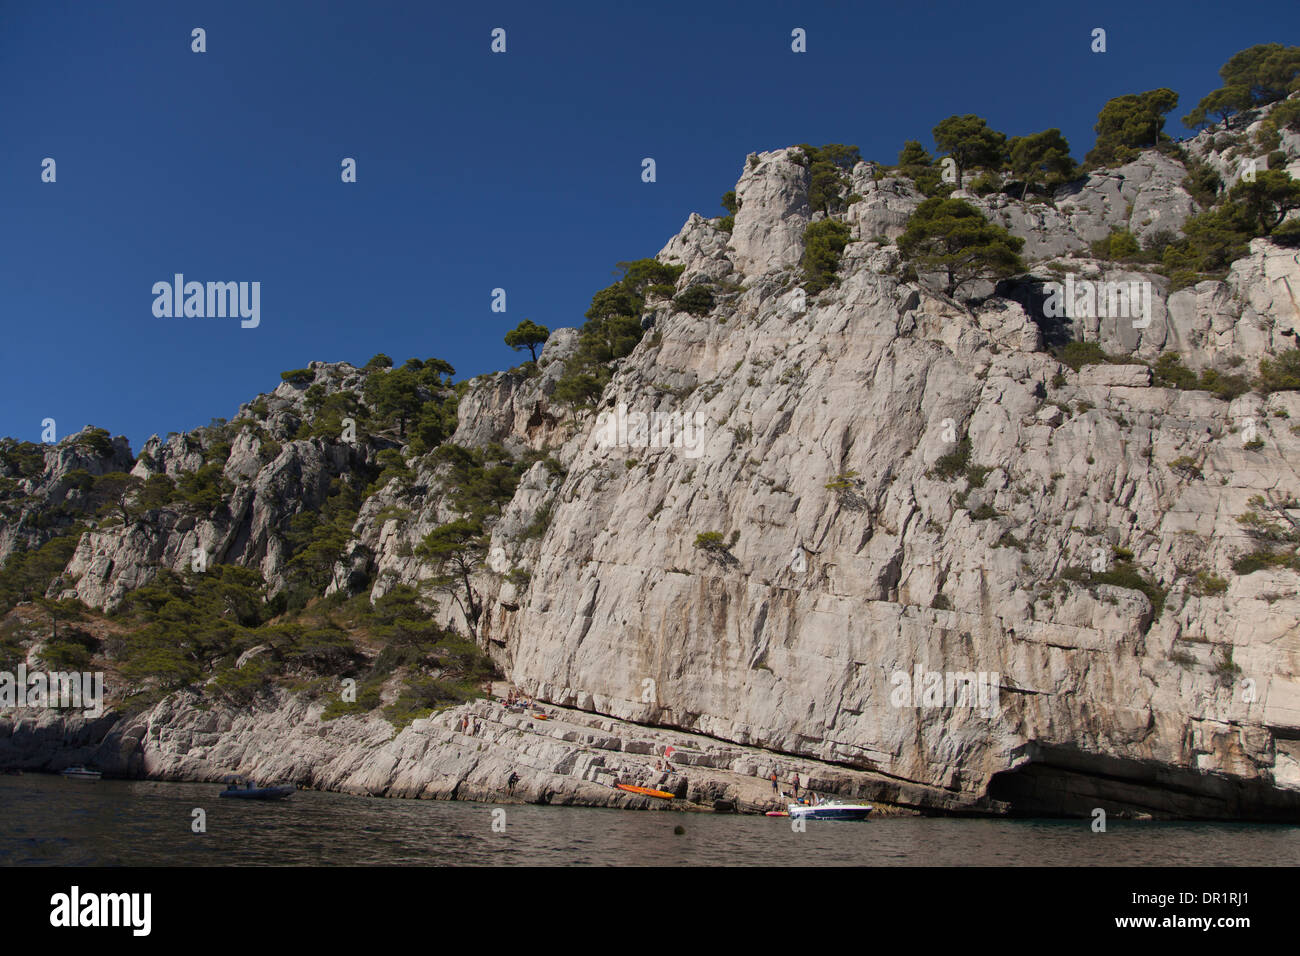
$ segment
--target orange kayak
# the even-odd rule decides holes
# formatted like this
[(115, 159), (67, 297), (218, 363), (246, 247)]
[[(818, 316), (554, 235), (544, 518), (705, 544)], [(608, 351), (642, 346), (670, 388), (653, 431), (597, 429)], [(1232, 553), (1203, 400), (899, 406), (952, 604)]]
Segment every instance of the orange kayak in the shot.
[(619, 783), (616, 788), (626, 791), (664, 799), (672, 799), (676, 796), (671, 793), (644, 787)]

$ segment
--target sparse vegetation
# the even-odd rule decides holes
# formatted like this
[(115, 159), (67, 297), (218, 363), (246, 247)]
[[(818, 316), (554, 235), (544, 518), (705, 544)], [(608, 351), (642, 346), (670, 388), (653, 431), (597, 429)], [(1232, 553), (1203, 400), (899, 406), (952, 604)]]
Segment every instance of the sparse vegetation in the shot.
[(803, 285), (809, 295), (815, 295), (836, 284), (840, 258), (851, 236), (851, 231), (848, 225), (837, 220), (826, 219), (809, 224), (805, 229), (804, 236), (805, 249), (801, 263), (803, 274)]
[(964, 438), (957, 443), (957, 447), (951, 452), (939, 458), (929, 473), (934, 476), (948, 481), (965, 472), (968, 466), (971, 449), (969, 438)]
[(1025, 269), (1019, 254), (1024, 245), (1024, 240), (1009, 233), (1002, 227), (988, 221), (979, 210), (962, 200), (934, 197), (921, 203), (910, 218), (906, 230), (898, 240), (898, 249), (911, 268), (910, 278), (926, 273), (938, 273), (945, 278), (944, 292), (953, 296), (959, 288), (977, 279), (995, 279), (1010, 276)]

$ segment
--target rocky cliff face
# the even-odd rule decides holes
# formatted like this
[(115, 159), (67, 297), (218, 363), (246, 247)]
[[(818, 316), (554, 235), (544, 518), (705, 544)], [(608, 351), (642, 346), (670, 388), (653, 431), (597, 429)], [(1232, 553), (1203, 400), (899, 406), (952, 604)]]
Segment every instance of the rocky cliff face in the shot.
[[(726, 772), (764, 779), (773, 759), (857, 777), (834, 788), (922, 808), (998, 812), (1148, 812), (1207, 817), (1293, 818), (1300, 810), (1300, 610), (1296, 572), (1276, 566), (1238, 575), (1232, 565), (1258, 543), (1240, 516), (1263, 511), (1299, 521), (1300, 393), (1244, 394), (1227, 402), (1207, 392), (1156, 387), (1149, 363), (1172, 350), (1194, 371), (1253, 372), (1260, 359), (1296, 346), (1300, 255), (1259, 239), (1226, 277), (1170, 292), (1166, 278), (1086, 257), (1089, 244), (1121, 226), (1141, 237), (1178, 228), (1197, 210), (1178, 163), (1154, 152), (1059, 191), (1054, 205), (964, 195), (1024, 240), (1034, 276), (959, 302), (902, 279), (895, 240), (922, 198), (909, 183), (859, 163), (845, 220), (853, 231), (835, 288), (806, 297), (797, 271), (810, 212), (808, 171), (788, 149), (751, 156), (738, 183), (734, 231), (693, 214), (657, 258), (684, 267), (676, 289), (710, 283), (717, 304), (704, 316), (657, 304), (651, 333), (619, 365), (596, 410), (575, 414), (550, 397), (577, 333), (560, 329), (545, 346), (538, 376), (504, 373), (472, 380), (459, 405), (458, 444), (546, 452), (556, 461), (533, 464), (493, 527), (489, 558), (472, 580), (486, 600), (478, 635), (512, 683), (584, 720), (650, 725), (734, 751)], [(275, 579), (282, 569), (285, 516), (320, 505), (330, 480), (372, 461), (378, 449), (325, 439), (288, 440), (298, 415), (294, 387), (283, 384), (260, 419), (282, 448), (261, 456), (255, 438), (236, 444), (227, 461), (228, 517), (86, 533), (66, 571), (78, 598), (106, 607), (160, 566), (183, 566), (194, 548)], [(388, 739), (368, 725), (303, 780), (344, 789), (424, 795), (490, 794), (490, 768), (447, 729), (464, 715), (456, 710)], [(412, 458), (414, 481), (388, 483), (364, 503), (329, 590), (368, 588), (374, 596), (434, 574), (414, 545), (453, 515), (431, 464)], [(1043, 314), (1043, 281), (1151, 283), (1150, 321), (1115, 315), (1056, 320)], [(147, 446), (137, 472), (177, 474), (200, 467), (185, 435)], [(146, 771), (181, 775), (230, 729), (203, 727)], [(1070, 369), (1045, 347), (1061, 335), (1098, 344), (1118, 360)], [(556, 750), (544, 772), (594, 782), (600, 773)], [(953, 695), (953, 674), (993, 686), (991, 701)], [(357, 387), (352, 366), (324, 366), (333, 388)], [(1228, 168), (1207, 132), (1188, 151)], [(1283, 148), (1297, 171), (1300, 142), (1288, 133)], [(747, 792), (733, 779), (700, 793)], [(464, 626), (455, 606), (444, 601), (442, 619)], [(539, 793), (571, 792), (528, 777)], [(143, 753), (147, 730), (125, 733)]]
[(91, 429), (84, 429), (58, 443), (44, 446), (39, 451), (39, 463), (26, 470), (0, 463), (0, 480), (12, 482), (11, 496), (15, 503), (6, 509), (0, 522), (0, 563), (20, 548), (36, 548), (50, 540), (61, 525), (68, 525), (87, 493), (75, 476), (80, 472), (92, 477), (130, 468), (133, 460), (127, 440), (120, 436), (100, 446), (85, 443)]
[[(492, 613), (489, 637), (503, 647), (511, 678), (549, 701), (884, 773), (950, 791), (956, 804), (1007, 795), (1023, 809), (1087, 809), (1100, 801), (1180, 813), (1293, 812), (1300, 804), (1300, 748), (1296, 747), (1300, 602), (1288, 569), (1234, 575), (1231, 562), (1254, 547), (1238, 520), (1256, 496), (1294, 508), (1300, 403), (1292, 392), (1222, 401), (1204, 393), (1155, 388), (1145, 365), (1089, 365), (1074, 373), (1042, 350), (1042, 331), (1018, 303), (996, 298), (969, 309), (893, 279), (891, 252), (866, 238), (899, 231), (916, 196), (883, 179), (847, 214), (863, 242), (848, 247), (843, 282), (801, 310), (793, 270), (808, 214), (803, 169), (778, 150), (747, 166), (736, 191), (742, 203), (730, 238), (694, 216), (659, 258), (687, 266), (678, 286), (730, 277), (743, 283), (705, 318), (672, 311), (657, 316), (657, 337), (628, 358), (602, 399), (604, 407), (705, 417), (703, 455), (691, 459), (675, 448), (603, 447), (590, 424), (563, 448), (568, 477), (555, 493), (552, 523), (538, 553), (513, 549), (506, 530), (493, 541), (532, 575), (527, 595), (509, 594)], [(1229, 369), (1294, 345), (1300, 265), (1294, 252), (1258, 240), (1226, 279), (1167, 294), (1164, 280), (1075, 259), (1081, 279), (1153, 282), (1150, 326), (1136, 330), (1128, 317), (1081, 318), (1071, 334), (1143, 360), (1176, 348), (1191, 367)], [(1174, 161), (1152, 154), (1058, 195), (1056, 209), (1016, 205), (1004, 221), (1043, 256), (1079, 250), (1117, 226), (1176, 229), (1194, 208)], [(895, 706), (893, 674), (919, 672), (1000, 674), (1000, 709)], [(1132, 563), (1165, 593), (1161, 607), (1133, 588), (1076, 583), (1062, 572), (1132, 552)], [(965, 437), (975, 475), (947, 481), (933, 469)], [(696, 534), (715, 530), (731, 545), (722, 551), (695, 547)], [(1229, 582), (1222, 594), (1197, 587), (1207, 576)], [(1242, 428), (1264, 444), (1247, 448)]]

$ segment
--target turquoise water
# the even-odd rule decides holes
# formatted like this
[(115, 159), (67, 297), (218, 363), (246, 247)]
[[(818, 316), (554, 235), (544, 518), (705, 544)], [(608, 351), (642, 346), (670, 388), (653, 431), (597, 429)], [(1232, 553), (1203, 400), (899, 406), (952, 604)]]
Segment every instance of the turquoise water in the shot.
[[(74, 781), (48, 775), (0, 776), (0, 865), (451, 865), (909, 865), (1078, 866), (1101, 865), (1293, 865), (1300, 860), (1300, 826), (1111, 822), (1107, 834), (1092, 833), (1090, 821), (881, 818), (862, 823), (808, 823), (805, 832), (793, 832), (787, 819), (729, 815), (379, 799), (303, 791), (278, 804), (218, 799), (219, 785), (136, 781)], [(205, 809), (207, 833), (192, 833), (193, 809)]]

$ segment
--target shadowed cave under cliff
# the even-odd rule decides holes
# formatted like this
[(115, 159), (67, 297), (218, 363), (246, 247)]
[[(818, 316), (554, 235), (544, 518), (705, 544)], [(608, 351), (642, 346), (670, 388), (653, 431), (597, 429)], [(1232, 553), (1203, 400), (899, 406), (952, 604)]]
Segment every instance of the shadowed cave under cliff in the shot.
[(1300, 819), (1300, 793), (1280, 790), (1260, 780), (1249, 780), (1090, 753), (1071, 748), (1036, 746), (1030, 761), (1012, 770), (997, 773), (989, 783), (988, 799), (1004, 804), (1010, 817), (1091, 817), (1095, 808), (1103, 809), (1109, 817), (1127, 818), (1186, 819), (1293, 823)]

